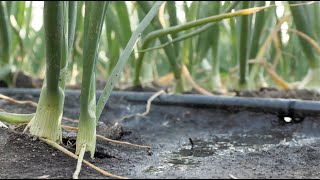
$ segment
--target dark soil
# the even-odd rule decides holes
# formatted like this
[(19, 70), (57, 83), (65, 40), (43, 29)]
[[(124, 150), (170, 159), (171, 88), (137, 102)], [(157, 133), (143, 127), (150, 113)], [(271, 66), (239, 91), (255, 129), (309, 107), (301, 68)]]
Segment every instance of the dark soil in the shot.
[[(85, 158), (97, 166), (114, 174), (134, 178), (275, 178), (320, 178), (320, 148), (320, 117), (305, 117), (301, 123), (286, 123), (276, 115), (244, 110), (236, 111), (229, 109), (153, 104), (150, 112), (145, 118), (139, 117), (133, 117), (126, 120), (117, 127), (111, 126), (122, 117), (129, 114), (144, 112), (146, 103), (140, 103), (128, 101), (125, 96), (111, 96), (101, 117), (98, 132), (111, 138), (152, 147), (151, 152), (145, 149), (110, 143), (98, 139), (95, 159), (90, 160), (87, 153)], [(41, 141), (22, 133), (7, 129), (0, 129), (0, 178), (71, 178), (76, 166), (76, 160), (49, 146)], [(306, 96), (300, 97), (300, 91), (285, 93), (279, 91), (279, 95), (273, 91), (261, 91), (250, 94), (238, 94), (242, 96), (259, 96), (263, 97), (274, 96), (284, 98), (293, 98), (315, 100), (320, 97), (307, 91)], [(75, 119), (79, 117), (79, 94), (66, 93), (64, 116)], [(0, 99), (0, 108), (10, 112), (23, 113), (34, 113), (36, 108), (25, 105), (18, 105)], [(80, 174), (80, 178), (107, 178), (84, 164)], [(19, 93), (15, 94), (11, 92), (11, 97), (21, 100), (31, 100), (37, 102), (39, 95)], [(66, 145), (67, 140), (73, 140), (68, 132), (63, 145), (74, 153), (74, 147)], [(76, 126), (76, 124), (66, 121), (62, 124)], [(107, 131), (114, 129), (113, 133)]]

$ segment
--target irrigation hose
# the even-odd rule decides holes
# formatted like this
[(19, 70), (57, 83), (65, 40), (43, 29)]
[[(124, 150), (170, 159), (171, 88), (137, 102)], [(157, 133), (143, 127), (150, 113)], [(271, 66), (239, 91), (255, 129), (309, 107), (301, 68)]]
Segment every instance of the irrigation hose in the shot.
[[(320, 102), (318, 101), (305, 100), (272, 98), (239, 97), (221, 96), (215, 96), (193, 95), (189, 94), (185, 95), (171, 95), (163, 94), (154, 99), (152, 103), (154, 104), (163, 105), (189, 106), (192, 107), (215, 108), (228, 108), (235, 109), (237, 108), (274, 114), (281, 116), (286, 116), (294, 118), (296, 117), (299, 118), (308, 116), (319, 117), (320, 115)], [(150, 97), (155, 94), (152, 92), (129, 92), (113, 91), (111, 96), (118, 99), (120, 98), (129, 102), (142, 102), (146, 103)], [(17, 95), (22, 94), (27, 94), (32, 95), (37, 98), (40, 93), (40, 89), (24, 89), (26, 88), (12, 89), (0, 88), (0, 93), (9, 96)], [(80, 90), (66, 90), (65, 92), (66, 98), (71, 95), (75, 96), (79, 98), (80, 96)], [(101, 91), (97, 90), (97, 98), (99, 98)]]

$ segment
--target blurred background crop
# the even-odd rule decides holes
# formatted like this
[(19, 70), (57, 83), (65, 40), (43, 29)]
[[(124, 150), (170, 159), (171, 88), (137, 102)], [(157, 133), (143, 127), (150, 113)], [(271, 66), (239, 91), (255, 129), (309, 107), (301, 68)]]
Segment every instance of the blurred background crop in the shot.
[[(194, 92), (203, 94), (207, 93), (225, 93), (235, 90), (256, 90), (262, 87), (269, 87), (286, 90), (298, 88), (320, 90), (319, 42), (320, 38), (320, 3), (309, 1), (187, 1), (168, 1), (162, 7), (157, 16), (143, 33), (135, 48), (116, 88), (121, 90), (133, 88), (145, 88), (149, 87), (154, 89), (169, 88), (176, 93)], [(45, 72), (45, 56), (43, 18), (43, 1), (1, 1), (0, 18), (0, 72), (1, 86), (8, 87), (20, 87), (24, 86), (40, 88)], [(118, 1), (110, 3), (101, 36), (101, 41), (97, 65), (97, 89), (103, 88), (131, 35), (140, 21), (152, 6), (154, 1)], [(81, 59), (83, 52), (83, 25), (84, 3), (79, 0), (75, 39), (69, 64), (68, 88), (79, 88), (81, 84), (82, 66)], [(231, 16), (218, 21), (209, 21), (200, 25), (183, 26), (189, 23), (233, 13), (247, 8), (271, 6), (250, 15)], [(165, 33), (160, 36), (156, 33)]]

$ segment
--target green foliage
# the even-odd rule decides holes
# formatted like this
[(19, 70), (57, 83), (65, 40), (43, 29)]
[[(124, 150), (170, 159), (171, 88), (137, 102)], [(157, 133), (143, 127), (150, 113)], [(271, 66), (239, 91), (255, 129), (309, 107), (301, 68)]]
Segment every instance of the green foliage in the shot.
[[(219, 2), (203, 1), (169, 1), (162, 9), (144, 32), (122, 73), (119, 81), (115, 86), (120, 89), (132, 86), (143, 86), (156, 81), (163, 76), (173, 73), (174, 80), (167, 83), (175, 86), (173, 92), (179, 93), (191, 90), (181, 71), (181, 64), (186, 65), (194, 81), (211, 91), (218, 91), (223, 87), (229, 89), (249, 88), (245, 85), (237, 85), (249, 83), (251, 88), (256, 89), (262, 86), (281, 87), (271, 78), (269, 73), (260, 64), (258, 69), (253, 68), (252, 60), (256, 59), (260, 49), (272, 30), (283, 16), (276, 12), (283, 9), (285, 15), (291, 14), (288, 20), (283, 24), (282, 28), (296, 29), (305, 34), (319, 43), (320, 24), (318, 20), (320, 3), (299, 1), (281, 2), (254, 1), (250, 2), (230, 1)], [(39, 78), (44, 78), (45, 72), (45, 54), (44, 27), (35, 29), (34, 25), (37, 20), (41, 26), (41, 22), (35, 14), (41, 9), (38, 3), (21, 1), (6, 2), (1, 1), (1, 32), (0, 43), (1, 71), (0, 78), (6, 81), (14, 86), (13, 78), (7, 75), (20, 71)], [(106, 81), (111, 75), (112, 71), (138, 23), (140, 23), (155, 2), (149, 1), (129, 2), (119, 1), (110, 3), (101, 32), (101, 44), (98, 50), (96, 62), (97, 67), (96, 79)], [(263, 56), (270, 66), (275, 63), (273, 71), (289, 83), (302, 80), (310, 68), (315, 69), (319, 66), (319, 56), (309, 42), (294, 33), (284, 30), (279, 30), (277, 39), (269, 43)], [(78, 1), (77, 12), (69, 8), (69, 18), (76, 17), (74, 37), (74, 43), (68, 43), (70, 51), (68, 59), (68, 77), (67, 86), (82, 83), (82, 58), (85, 50), (83, 46), (85, 36), (84, 29), (84, 2)], [(268, 5), (274, 6), (249, 15), (239, 14), (226, 17), (224, 14), (252, 7), (260, 7)], [(214, 21), (204, 21), (217, 15), (224, 18)], [(248, 78), (251, 73), (255, 78)], [(76, 16), (70, 14), (76, 12)]]

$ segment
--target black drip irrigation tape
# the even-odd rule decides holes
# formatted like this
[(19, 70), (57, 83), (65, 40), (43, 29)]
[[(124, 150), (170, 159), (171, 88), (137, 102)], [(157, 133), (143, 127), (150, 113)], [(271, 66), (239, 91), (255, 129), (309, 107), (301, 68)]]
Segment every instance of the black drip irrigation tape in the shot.
[[(320, 102), (318, 101), (297, 100), (293, 99), (260, 98), (246, 97), (213, 96), (195, 95), (186, 94), (188, 95), (161, 95), (153, 100), (152, 104), (168, 105), (187, 106), (203, 108), (238, 108), (264, 112), (267, 113), (277, 114), (278, 116), (285, 117), (290, 117), (298, 120), (307, 116), (320, 116)], [(110, 95), (113, 97), (120, 98), (120, 97), (130, 102), (145, 102), (155, 93), (149, 92), (137, 92), (119, 91), (115, 91)], [(32, 95), (39, 96), (40, 93), (40, 89), (30, 89), (18, 88), (12, 89), (0, 88), (0, 93), (7, 95), (28, 94)], [(80, 96), (80, 90), (66, 90), (65, 92), (66, 96), (71, 95)], [(102, 91), (97, 91), (97, 99), (100, 96)]]

